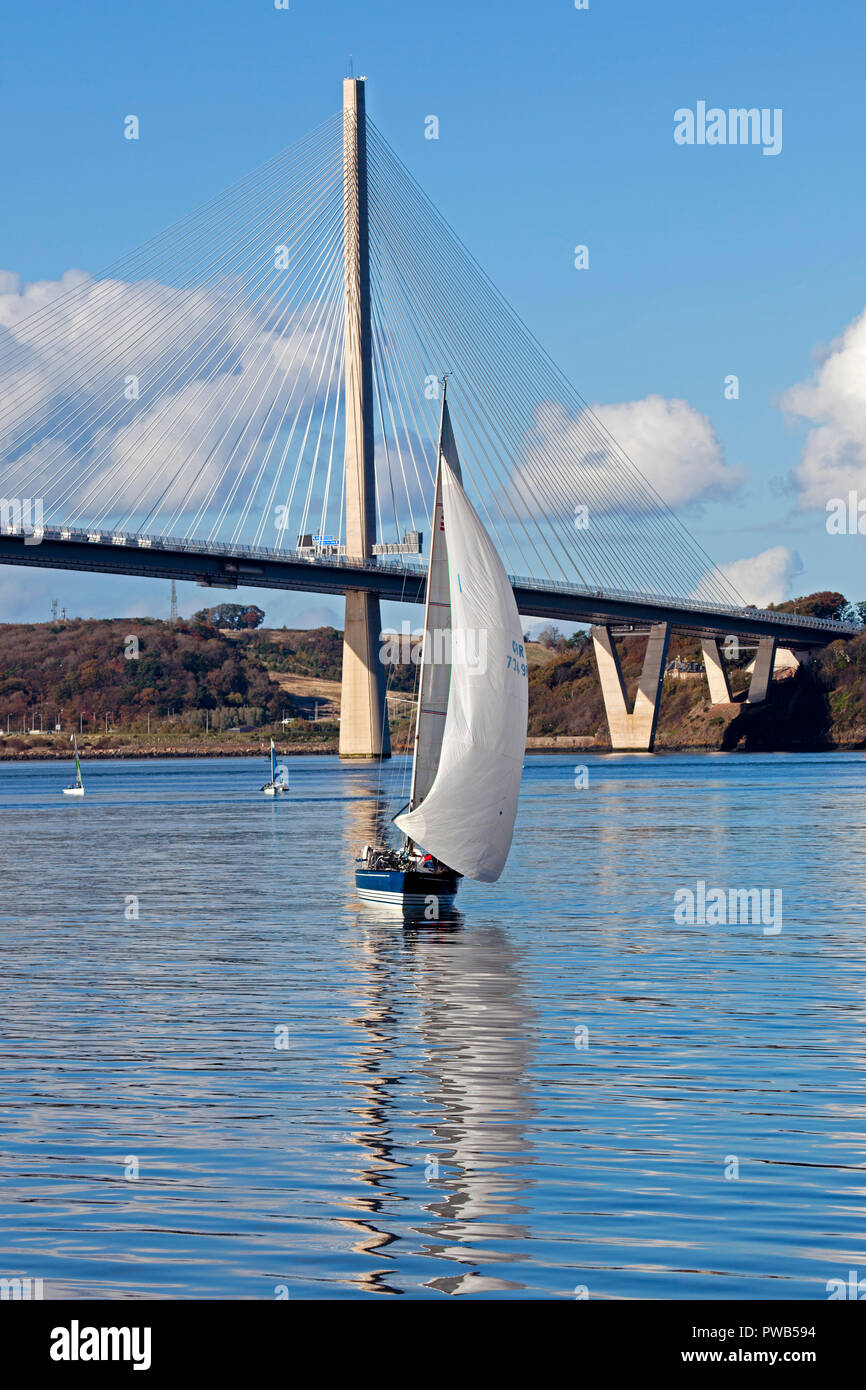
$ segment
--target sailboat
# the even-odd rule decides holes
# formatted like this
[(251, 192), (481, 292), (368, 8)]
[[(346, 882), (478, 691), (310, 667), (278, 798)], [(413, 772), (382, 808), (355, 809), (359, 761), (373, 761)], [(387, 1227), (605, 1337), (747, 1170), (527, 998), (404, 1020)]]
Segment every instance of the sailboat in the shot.
[(265, 795), (275, 796), (287, 793), (289, 789), (288, 769), (284, 763), (277, 764), (274, 741), (270, 739), (271, 779), (261, 788)]
[(75, 778), (73, 783), (63, 789), (63, 794), (70, 796), (84, 797), (84, 786), (77, 744), (77, 737), (73, 732), (72, 739), (74, 746), (75, 770)]
[(360, 899), (412, 913), (435, 910), (437, 915), (452, 909), (461, 877), (492, 883), (501, 876), (512, 842), (527, 733), (528, 673), (520, 620), (511, 584), (495, 547), (464, 490), (444, 384), (426, 596), (424, 633), (409, 804), (393, 820), (406, 839), (400, 850), (367, 846), (356, 863), (356, 888)]

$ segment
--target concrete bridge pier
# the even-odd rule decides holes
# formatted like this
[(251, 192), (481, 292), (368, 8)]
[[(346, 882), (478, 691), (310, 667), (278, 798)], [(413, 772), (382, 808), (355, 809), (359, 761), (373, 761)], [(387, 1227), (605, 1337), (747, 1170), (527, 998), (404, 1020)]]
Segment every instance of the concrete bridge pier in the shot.
[(389, 729), (386, 714), (385, 669), (379, 657), (381, 646), (381, 624), (379, 598), (364, 592), (351, 591), (345, 594), (345, 621), (342, 663), (341, 708), (339, 751), (342, 758), (379, 759), (390, 757)]
[(753, 704), (762, 702), (766, 699), (773, 674), (777, 644), (777, 638), (768, 636), (758, 637), (757, 649), (746, 703)]
[(732, 695), (719, 639), (709, 637), (701, 639), (701, 647), (708, 684), (711, 705), (732, 704)]
[[(345, 79), (343, 93), (344, 136), (345, 438), (345, 531), (347, 556), (369, 560), (376, 537), (372, 343), (370, 287), (365, 87), (363, 79)], [(346, 759), (381, 759), (391, 757), (386, 706), (385, 669), (380, 659), (381, 621), (378, 594), (352, 590), (345, 595), (345, 621), (343, 650), (339, 754)]]
[(633, 711), (629, 710), (620, 664), (609, 626), (594, 626), (591, 630), (612, 747), (616, 751), (653, 751), (660, 698), (670, 633), (670, 623), (662, 622), (651, 626)]

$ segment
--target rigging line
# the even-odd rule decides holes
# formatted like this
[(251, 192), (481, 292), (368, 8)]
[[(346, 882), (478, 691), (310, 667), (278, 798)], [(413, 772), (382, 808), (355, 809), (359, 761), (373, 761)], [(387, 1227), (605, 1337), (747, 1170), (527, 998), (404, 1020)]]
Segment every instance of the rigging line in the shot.
[[(411, 376), (412, 386), (411, 390), (405, 373), (412, 370), (411, 354), (398, 330), (398, 317), (394, 317), (394, 329), (386, 332), (382, 325), (389, 319), (387, 307), (382, 300), (380, 285), (373, 285), (374, 304), (378, 318), (380, 335), (385, 345), (393, 377), (403, 389), (398, 391), (402, 423), (412, 459), (420, 496), (424, 496), (426, 486), (432, 486), (435, 480), (435, 471), (431, 456), (435, 451), (435, 441), (438, 436), (438, 419), (434, 406), (434, 398), (425, 396), (430, 407), (427, 420), (420, 424), (415, 409), (415, 403), (419, 381), (431, 379), (438, 381), (428, 370), (425, 377), (423, 366), (419, 374)], [(414, 450), (413, 435), (417, 439), (427, 471), (426, 484), (420, 476)], [(411, 426), (406, 419), (406, 406), (407, 402), (412, 419)], [(423, 447), (425, 437), (429, 448)]]
[[(420, 487), (420, 477), (419, 479), (419, 486), (422, 506), (424, 507), (428, 526), (427, 534), (432, 537), (433, 515), (433, 496), (431, 492), (429, 504), (426, 499), (423, 487)], [(400, 341), (398, 336), (395, 331), (393, 340), (399, 348)], [(438, 441), (438, 425), (436, 425), (436, 437)], [(429, 460), (428, 461), (428, 473), (431, 472)], [(432, 439), (430, 440), (431, 448), (434, 447)], [(413, 518), (413, 529), (414, 527), (414, 516)]]
[[(293, 320), (290, 334), (273, 333), (264, 345), (262, 364), (244, 400), (240, 402), (235, 412), (236, 420), (246, 400), (256, 386), (270, 359), (274, 362), (267, 384), (268, 389), (283, 367), (282, 357), (273, 361), (273, 341), (282, 337), (288, 347), (295, 344), (288, 367), (272, 401), (272, 408), (278, 403), (280, 396), (300, 353), (307, 344), (315, 344), (328, 315), (333, 298), (333, 282), (335, 273), (337, 236), (333, 233), (317, 266), (304, 275), (313, 274), (317, 277), (312, 291), (318, 298), (304, 302), (301, 310), (290, 309), (289, 317)], [(301, 377), (297, 376), (291, 382), (278, 430), (282, 425)], [(222, 480), (219, 476), (211, 490), (211, 495)], [(222, 471), (223, 475), (231, 462), (231, 453)], [(177, 510), (178, 517), (185, 506), (185, 498)], [(304, 294), (310, 293), (304, 285)]]
[[(280, 362), (273, 363), (270, 339), (260, 352), (261, 364), (249, 383), (246, 391), (238, 402), (233, 415), (223, 435), (213, 448), (209, 457), (204, 461), (203, 468), (207, 466), (211, 457), (215, 455), (256, 389), (263, 374), (271, 361), (271, 373), (266, 384), (269, 385), (280, 369)], [(191, 531), (203, 516), (223, 478), (229, 466), (238, 440), (229, 452), (222, 469), (210, 489), (205, 499), (199, 506), (189, 528)], [(317, 303), (316, 311), (320, 319), (313, 330), (313, 341), (320, 328), (324, 317), (328, 312), (328, 298), (320, 297)], [(175, 517), (179, 517), (185, 504), (186, 496), (175, 512)], [(239, 438), (243, 436), (250, 423), (247, 419), (242, 427)], [(328, 273), (326, 268), (320, 277), (320, 281)], [(317, 354), (321, 347), (320, 343)]]
[[(234, 297), (223, 295), (210, 315), (210, 323), (193, 324), (190, 341), (183, 341), (180, 350), (166, 363), (161, 363), (155, 376), (156, 390), (160, 389), (161, 379), (166, 377), (176, 362), (183, 362), (186, 370), (194, 369), (196, 356), (206, 349), (208, 332), (216, 321), (221, 330), (221, 320), (227, 320), (235, 305), (250, 300), (254, 303), (253, 294), (257, 284), (255, 280), (239, 288)], [(85, 416), (85, 424), (78, 430), (78, 435), (92, 432), (92, 392), (90, 397), (80, 404), (73, 404), (65, 409), (52, 407), (46, 419), (40, 419), (37, 425), (24, 433), (24, 440), (37, 430), (56, 429), (63, 424), (69, 425), (78, 416)], [(173, 316), (169, 314), (157, 337), (150, 344), (151, 353), (155, 350), (161, 338), (170, 334), (175, 338)], [(114, 420), (118, 419), (128, 410), (128, 402), (122, 401), (114, 409)], [(264, 272), (259, 272), (259, 282), (274, 269), (268, 253)], [(111, 410), (113, 401), (109, 401), (99, 412), (102, 417)], [(72, 444), (76, 437), (74, 433), (71, 439), (57, 441), (59, 446)], [(110, 381), (114, 390), (117, 377), (113, 376)], [(188, 304), (183, 304), (179, 309), (188, 311)], [(85, 385), (91, 386), (93, 377)], [(100, 385), (105, 378), (99, 376)]]
[[(340, 489), (340, 506), (338, 536), (338, 547), (343, 545), (343, 535), (345, 515), (345, 505), (346, 497), (345, 478), (344, 476)], [(344, 377), (343, 385), (344, 421), (347, 409), (346, 402), (346, 394), (345, 379)], [(345, 455), (344, 457), (344, 470), (345, 468)]]
[[(400, 436), (394, 414), (392, 393), (388, 384), (390, 376), (388, 360), (385, 345), (381, 338), (380, 327), (376, 320), (375, 314), (371, 313), (371, 323), (374, 340), (378, 345), (379, 364), (383, 379), (385, 398), (388, 404), (392, 432), (399, 462), (410, 519), (411, 530), (416, 530), (414, 515), (400, 440)], [(392, 501), (394, 508), (396, 539), (400, 541), (400, 524), (397, 514), (397, 507), (392, 477), (391, 482)], [(383, 435), (387, 438), (385, 422), (381, 420)], [(380, 419), (382, 414), (380, 399)], [(390, 460), (388, 462), (390, 476)]]
[[(428, 303), (427, 305), (422, 305), (419, 312), (414, 315), (410, 314), (410, 318), (414, 317), (418, 319), (422, 319), (426, 322), (437, 322), (440, 316)], [(497, 365), (496, 370), (499, 376), (503, 375), (501, 366)], [(526, 531), (525, 522), (520, 518), (521, 524)], [(537, 547), (533, 543), (532, 548), (537, 554)], [(395, 261), (399, 258), (394, 253), (393, 258)], [(556, 568), (562, 569), (561, 561)], [(572, 557), (569, 551), (569, 561), (571, 561)], [(549, 541), (546, 548), (550, 549)], [(489, 420), (489, 413), (487, 417)]]
[[(269, 440), (260, 460), (259, 469), (249, 494), (244, 503), (236, 524), (233, 540), (238, 539), (252, 509), (253, 504), (269, 465), (273, 447), (283, 428), (291, 398), (291, 393), (286, 401), (279, 421)], [(254, 546), (259, 543), (263, 527), (270, 513), (263, 510), (255, 532)], [(330, 398), (331, 379), (329, 378), (326, 401)], [(339, 331), (340, 321), (337, 317), (337, 334)]]
[[(285, 374), (278, 386), (261, 423), (258, 434), (249, 447), (244, 460), (223, 503), (215, 525), (218, 525), (238, 490), (273, 413), (280, 399), (285, 381)], [(271, 375), (265, 386), (265, 400), (271, 391), (271, 384), (283, 368), (282, 357), (274, 354), (274, 346), (273, 341), (270, 345), (270, 354), (274, 359)], [(319, 341), (313, 366), (322, 350), (323, 333), (333, 333), (333, 325), (328, 326), (327, 321), (323, 315), (315, 331)], [(252, 421), (247, 421), (239, 439), (226, 461), (223, 474), (227, 472), (242, 437)], [(320, 303), (327, 305), (330, 297), (326, 294), (320, 298)], [(215, 532), (212, 526), (211, 535)]]
[(331, 427), (330, 449), (323, 498), (320, 526), (320, 534), (327, 535), (327, 516), (330, 500), (330, 494), (339, 408), (341, 399), (345, 368), (345, 339), (344, 335), (340, 345), (340, 358), (337, 370), (336, 388), (334, 396), (334, 415)]
[[(673, 517), (673, 524), (692, 541), (694, 541), (687, 529), (678, 517), (671, 513), (670, 508), (663, 501), (654, 489), (657, 501), (661, 502), (663, 509), (667, 512), (669, 516)], [(703, 550), (701, 546), (700, 548), (706, 560), (707, 560), (712, 568), (712, 562)], [(637, 470), (633, 464), (632, 467), (640, 478), (645, 482), (646, 481), (640, 473), (640, 470)], [(621, 446), (618, 446), (620, 451), (628, 463), (632, 463), (631, 462), (621, 449)], [(561, 374), (559, 374), (560, 381), (562, 379)]]
[[(284, 467), (302, 411), (305, 396), (301, 394), (279, 466), (271, 483), (256, 534), (258, 542), (266, 520), (271, 514)], [(288, 416), (288, 412), (302, 378), (300, 374), (294, 379), (278, 425), (265, 451), (255, 489), (257, 494), (260, 482), (270, 464), (272, 453)], [(333, 312), (339, 325), (339, 298), (336, 292), (337, 261), (335, 261), (330, 280), (320, 301), (323, 304), (333, 304)], [(284, 512), (284, 521), (278, 532), (278, 545), (284, 533), (289, 516)], [(296, 351), (289, 368), (294, 366)], [(303, 456), (299, 452), (298, 467)], [(322, 320), (320, 311), (320, 325)]]
[[(538, 353), (555, 376), (559, 377), (568, 390), (578, 396), (582, 405), (586, 404), (552, 361), (508, 302), (486, 274), (445, 218), (436, 210), (415, 180), (411, 176), (381, 133), (374, 127), (375, 133), (390, 158), (391, 165), (403, 174), (403, 181), (411, 189), (417, 201), (425, 205), (431, 219), (447, 232), (450, 240), (460, 248), (464, 257), (472, 266), (478, 278), (485, 286), (492, 298), (500, 303), (500, 308), (505, 310), (505, 317), (511, 320), (513, 326), (518, 326), (526, 337), (531, 339)], [(668, 511), (667, 504), (659, 497), (658, 499)], [(640, 476), (640, 470), (632, 463), (636, 473)]]
[[(263, 518), (270, 513), (281, 481), (286, 461), (289, 455), (296, 430), (300, 420), (304, 397), (302, 396), (283, 449), (279, 465), (271, 485), (263, 514)], [(303, 458), (303, 453), (301, 449), (298, 453), (286, 503), (282, 505), (282, 519), (279, 525), (276, 541), (276, 549), (281, 549), (284, 537), (291, 515), (291, 508)], [(275, 440), (269, 445), (268, 456), (273, 448)]]
[[(495, 476), (495, 462), (491, 460), (486, 444), (478, 429), (473, 407), (469, 404), (469, 408), (464, 408), (459, 415), (458, 431), (462, 425), (464, 433), (469, 435), (475, 446), (474, 450), (470, 449), (469, 458), (486, 483), (490, 495), (522, 562), (526, 565), (526, 559), (522, 547), (513, 530), (511, 522), (501, 506), (498, 489), (492, 485), (488, 471), (492, 468)], [(454, 372), (452, 380), (458, 405), (469, 403), (472, 399), (464, 396), (460, 390), (460, 372)], [(489, 519), (494, 532), (499, 540), (499, 527), (490, 515), (486, 501), (483, 501), (485, 514)], [(544, 570), (544, 566), (528, 531), (527, 538)], [(483, 499), (483, 491), (478, 489), (479, 497)]]
[[(217, 515), (211, 525), (209, 539), (214, 538), (228, 513), (244, 479), (267, 425), (267, 417), (263, 421), (257, 436), (248, 447), (244, 461), (235, 472)], [(306, 361), (304, 374), (307, 378), (307, 392), (317, 365), (321, 362), (319, 369), (319, 383), (331, 348), (333, 323), (327, 325), (317, 335), (317, 345), (314, 353)], [(260, 479), (261, 463), (258, 477), (242, 502), (240, 512), (236, 520), (233, 537), (235, 539), (251, 504)], [(248, 426), (248, 421), (227, 459), (219, 481), (220, 485), (230, 470), (235, 453)], [(310, 407), (311, 413), (315, 412), (318, 400), (318, 387), (313, 392), (312, 402)], [(279, 400), (282, 389), (282, 384), (278, 389), (268, 413)], [(270, 439), (275, 437), (272, 431)]]
[(373, 472), (374, 494), (374, 498), (376, 521), (376, 534), (383, 535), (383, 527), (381, 506), (378, 471), (375, 464), (375, 446), (374, 449)]
[[(399, 362), (395, 362), (388, 340), (388, 336), (382, 326), (382, 321), (375, 296), (370, 296), (373, 300), (373, 315), (377, 319), (380, 341), (390, 374), (395, 386), (395, 392), (400, 415), (400, 427), (393, 420), (393, 401), (391, 402), (393, 427), (397, 434), (401, 426), (418, 487), (418, 496), (423, 506), (424, 490), (419, 471), (412, 431), (406, 419), (402, 389), (405, 385), (401, 373)], [(404, 479), (412, 530), (417, 529), (411, 498), (411, 485), (404, 473)], [(422, 436), (415, 421), (415, 430), (420, 448)], [(430, 473), (430, 463), (422, 451), (422, 455)]]
[[(413, 318), (420, 319), (424, 319), (429, 322), (431, 321), (436, 322), (440, 316), (436, 313), (430, 311), (430, 305), (421, 306), (421, 312), (414, 315), (410, 312), (407, 316), (410, 320)], [(404, 294), (408, 295), (409, 293), (405, 280), (403, 276), (403, 287)], [(449, 353), (453, 351), (453, 348), (448, 348)], [(425, 350), (429, 352), (429, 346)]]
[[(373, 383), (381, 430), (382, 444), (385, 460), (385, 466), (390, 490), (394, 519), (396, 542), (400, 542), (400, 528), (391, 470), (391, 464), (387, 433), (381, 399), (380, 379), (381, 364), (378, 359), (376, 332), (371, 313), (371, 333), (373, 365)], [(385, 541), (385, 534), (380, 530), (380, 540)], [(374, 469), (375, 467), (375, 450), (374, 452)]]
[[(231, 297), (225, 298), (218, 304), (219, 314), (213, 314), (205, 332), (222, 334), (225, 322), (232, 322), (232, 317), (240, 304), (246, 314), (250, 315), (267, 302), (267, 295), (260, 295), (260, 286), (269, 283), (274, 268), (269, 252), (261, 267), (256, 272), (258, 278), (250, 281)], [(183, 361), (187, 371), (195, 366), (195, 359), (206, 351), (208, 339), (197, 334), (192, 343), (192, 352), (185, 343), (182, 351), (161, 368), (156, 378), (157, 386), (155, 394), (181, 377), (180, 370), (173, 377), (167, 375), (177, 361)], [(161, 379), (168, 377), (161, 386)], [(205, 363), (210, 359), (205, 356)]]
[[(255, 169), (242, 176), (210, 199), (192, 209), (174, 222), (167, 225), (96, 272), (92, 279), (103, 280), (123, 268), (126, 262), (151, 246), (167, 240), (171, 234), (235, 192), (239, 198), (245, 194), (245, 186), (293, 151), (299, 151), (332, 129), (334, 136), (341, 127), (340, 113), (334, 113), (326, 120), (302, 137), (294, 145), (285, 147)], [(22, 318), (17, 323), (31, 324), (55, 307), (59, 299), (70, 300), (84, 288), (79, 284)], [(0, 352), (0, 362), (3, 356)]]
[[(227, 323), (236, 329), (238, 325), (236, 316), (239, 300), (236, 295), (234, 300), (230, 300), (221, 317), (212, 321), (210, 338), (204, 338), (196, 355), (200, 358), (210, 344), (216, 340), (216, 346), (196, 365), (199, 373), (217, 358), (217, 370), (222, 363), (231, 359), (241, 347), (240, 340), (230, 337), (227, 343), (225, 336)], [(258, 298), (252, 298), (247, 302), (240, 301), (240, 307), (250, 323), (250, 334), (260, 332), (260, 324), (253, 318), (256, 312), (266, 312), (269, 304), (273, 302), (276, 292), (282, 281), (277, 281), (277, 287), (271, 289), (270, 295), (260, 293)], [(163, 409), (169, 409), (174, 402), (174, 396), (166, 396), (168, 388), (180, 382), (189, 386), (190, 378), (185, 379), (180, 368), (153, 392), (158, 412), (150, 424), (157, 424)], [(258, 281), (248, 288), (257, 288), (270, 284), (274, 266), (270, 262), (261, 272)], [(79, 460), (73, 458), (55, 479), (55, 485)], [(184, 367), (187, 371), (196, 366), (195, 358), (185, 360)], [(100, 460), (98, 455), (84, 474), (94, 471)], [(168, 363), (161, 375), (171, 370), (178, 359), (177, 357)], [(59, 440), (57, 448), (67, 447), (68, 441)], [(119, 407), (114, 416), (115, 422), (123, 411)], [(216, 357), (222, 347), (224, 349), (222, 359)], [(106, 428), (114, 421), (107, 421), (102, 428)]]
[[(286, 529), (291, 518), (291, 509), (303, 459), (303, 452), (304, 444), (298, 453), (286, 503), (283, 508), (283, 516), (278, 531), (276, 549), (282, 549)], [(278, 470), (269, 494), (268, 507), (271, 506), (280, 482), (295, 430), (300, 418), (300, 406), (285, 446)], [(335, 296), (338, 324), (343, 322), (338, 310), (342, 299)]]
[[(416, 475), (418, 479), (421, 504), (424, 509), (428, 526), (427, 535), (432, 537), (433, 513), (433, 496), (431, 491), (429, 504), (425, 495), (425, 490), (417, 471), (416, 465)], [(436, 448), (430, 429), (434, 430), (437, 441), (439, 428), (435, 418), (435, 412), (431, 412), (431, 418), (428, 424), (428, 438), (430, 449)], [(395, 334), (394, 341), (400, 355), (405, 360), (406, 351), (400, 338)], [(428, 468), (428, 477), (432, 483), (435, 473), (426, 451), (423, 455)], [(378, 286), (373, 290), (378, 304)], [(423, 437), (422, 432), (419, 428), (418, 433), (419, 443)], [(408, 392), (408, 399), (413, 400), (413, 393)]]
[[(503, 519), (508, 527), (509, 531), (512, 535), (512, 538), (516, 540), (513, 535), (510, 524), (502, 511), (501, 505), (499, 501), (498, 489), (491, 489), (496, 501), (497, 506), (500, 512), (503, 516)], [(438, 317), (432, 317), (429, 321), (432, 330), (438, 338), (438, 331), (432, 327), (434, 323), (438, 322)], [(445, 355), (445, 360), (452, 362), (454, 354), (447, 350), (446, 350)], [(413, 315), (408, 314), (407, 319), (411, 326), (413, 322)], [(531, 539), (527, 531), (527, 539), (529, 539), (531, 545)], [(536, 548), (533, 544), (532, 548), (537, 552)], [(520, 552), (520, 548), (518, 544), (518, 552)], [(520, 524), (523, 524), (519, 517)], [(524, 530), (526, 530), (525, 525), (524, 526)], [(493, 530), (496, 530), (495, 526)]]
[[(432, 311), (429, 306), (424, 306), (424, 313), (420, 316), (425, 317), (429, 321), (435, 321), (438, 316), (435, 311)], [(396, 254), (393, 259), (397, 259)], [(427, 258), (429, 264), (429, 255)], [(501, 374), (501, 368), (500, 370), (500, 376)]]
[[(335, 306), (329, 341), (328, 350), (330, 355), (329, 388), (326, 399), (320, 414), (319, 428), (301, 524), (300, 533), (305, 535), (308, 522), (310, 504), (317, 472), (320, 448), (330, 390), (330, 383), (333, 377), (334, 366), (339, 349), (340, 331), (343, 325), (342, 315)], [(307, 427), (301, 449), (301, 456), (305, 453), (325, 366), (327, 361), (327, 356), (323, 361), (313, 395)]]
[[(513, 532), (511, 529), (510, 523), (509, 523), (507, 518), (503, 513), (503, 518), (505, 522), (508, 527), (510, 533), (515, 541), (515, 544), (517, 544), (516, 537), (515, 538)], [(447, 357), (447, 361), (451, 361), (453, 357), (453, 354), (449, 354)], [(497, 497), (497, 501), (498, 499), (498, 494), (495, 490), (491, 489), (493, 495)], [(419, 374), (419, 380), (423, 375), (423, 368), (422, 368), (420, 373)], [(518, 543), (518, 551), (521, 555), (522, 557), (522, 552), (520, 547)], [(527, 537), (530, 541), (531, 544), (531, 537), (529, 537), (527, 532)], [(499, 509), (502, 513), (502, 509), (500, 505)], [(494, 531), (495, 531), (499, 528), (494, 527)], [(492, 519), (491, 520), (491, 524), (493, 524)], [(397, 336), (395, 332), (395, 339), (396, 337)], [(539, 561), (541, 557), (539, 556)], [(489, 517), (489, 513), (488, 511), (488, 515)]]
[[(245, 343), (230, 342), (220, 356), (218, 347), (210, 356), (216, 360), (208, 374), (186, 385), (186, 399), (180, 392), (167, 398), (157, 409), (151, 421), (146, 423), (144, 436), (139, 432), (138, 444), (149, 441), (149, 446), (130, 476), (126, 457), (120, 457), (104, 478), (97, 476), (79, 507), (79, 511), (84, 509), (93, 490), (98, 485), (104, 486), (113, 473), (118, 477), (118, 486), (103, 507), (101, 515), (105, 516), (123, 488), (129, 489), (137, 476), (145, 474), (145, 490), (150, 481), (146, 471), (154, 455), (166, 442), (177, 425), (179, 408), (187, 414), (187, 424), (179, 439), (174, 441), (175, 447), (180, 448), (193, 430), (197, 428), (210, 400), (209, 389), (226, 363), (238, 359), (242, 361), (248, 352), (250, 341), (261, 341), (262, 324), (253, 320)], [(102, 458), (115, 447), (116, 440), (110, 439), (101, 454), (92, 459), (87, 471), (95, 474)], [(239, 381), (244, 379), (245, 373), (239, 377), (232, 373), (233, 388), (221, 405), (217, 417), (228, 405)], [(178, 482), (184, 468), (171, 478), (163, 491), (164, 498)], [(133, 516), (142, 498), (141, 490), (126, 514), (127, 519)], [(291, 292), (291, 285), (283, 284), (279, 302), (285, 302)], [(192, 407), (200, 402), (197, 414), (192, 412)]]
[[(114, 292), (114, 299), (119, 302), (121, 313), (117, 315), (119, 332), (127, 333), (129, 322), (137, 329), (142, 328), (151, 320), (159, 321), (163, 305), (158, 304), (142, 319), (138, 302), (130, 302), (129, 290), (152, 284), (178, 294), (190, 294), (207, 282), (205, 273), (208, 269), (212, 278), (237, 255), (237, 246), (250, 246), (251, 236), (243, 244), (239, 238), (229, 245), (229, 250), (215, 266), (203, 267), (203, 250), (202, 232), (194, 227), (189, 231), (192, 238), (188, 259), (195, 271), (191, 285), (162, 286), (154, 277), (159, 265), (155, 266), (147, 278), (142, 276), (141, 269), (133, 263), (127, 268), (134, 278), (122, 281), (106, 281), (89, 277), (76, 286), (74, 294), (56, 296), (39, 313), (55, 310), (38, 333), (29, 337), (17, 335), (16, 330), (30, 322), (31, 315), (18, 320), (9, 328), (13, 336), (8, 345), (8, 356), (13, 357), (23, 351), (36, 351), (57, 332), (58, 325), (66, 322), (63, 316), (69, 299), (87, 293), (91, 303), (75, 319), (76, 332), (81, 336), (93, 323), (103, 320), (106, 307), (106, 294), (101, 291), (103, 286)], [(268, 226), (268, 220), (279, 214), (284, 218), (296, 203), (303, 205), (303, 198), (311, 182), (311, 174), (315, 173), (315, 182), (321, 182), (323, 173), (320, 161), (300, 171), (306, 181), (292, 187), (289, 197), (268, 208), (252, 225), (252, 230)], [(55, 353), (55, 377), (61, 384), (69, 370), (68, 357), (62, 353)], [(103, 347), (103, 356), (109, 356), (114, 340)], [(125, 345), (130, 355), (138, 337)], [(38, 397), (40, 383), (34, 383), (31, 394)], [(53, 378), (49, 372), (47, 382), (50, 388)], [(44, 380), (46, 362), (41, 362)], [(21, 400), (15, 405), (20, 414)], [(171, 269), (171, 261), (162, 260)], [(180, 266), (174, 265), (175, 276)], [(217, 229), (207, 229), (209, 234)]]
[[(398, 259), (398, 258), (395, 253), (395, 260)], [(430, 257), (427, 257), (427, 261), (430, 260)], [(434, 281), (435, 283), (435, 279), (434, 277)]]
[[(278, 315), (271, 314), (271, 324), (267, 336), (262, 336), (256, 349), (226, 399), (224, 409), (236, 402), (234, 412), (222, 437), (217, 441), (175, 509), (172, 524), (180, 518), (190, 494), (213, 455), (219, 449), (271, 363), (271, 372), (267, 382), (268, 388), (280, 370), (281, 362), (273, 359), (273, 343), (284, 335), (287, 324), (292, 323), (290, 339), (297, 337), (301, 343), (317, 331), (326, 310), (328, 282), (335, 255), (336, 231), (332, 229), (323, 249), (318, 250), (318, 261), (311, 265), (305, 263), (299, 274), (303, 279), (293, 278), (288, 281)], [(225, 464), (190, 525), (195, 526), (209, 503), (229, 464), (238, 439), (229, 454)], [(304, 301), (300, 309), (296, 307), (299, 297)], [(239, 440), (248, 426), (248, 420), (240, 433)], [(318, 324), (313, 325), (313, 316), (318, 314)], [(317, 297), (310, 301), (310, 294)]]
[[(216, 416), (217, 421), (227, 412), (237, 394), (251, 380), (257, 360), (267, 352), (274, 330), (278, 331), (294, 316), (299, 316), (296, 307), (298, 295), (306, 293), (310, 276), (322, 275), (319, 267), (302, 262), (295, 276), (278, 280), (264, 304), (268, 312), (258, 321), (253, 320), (251, 333), (243, 344), (220, 359), (208, 377), (193, 387), (192, 402), (200, 401), (198, 412), (189, 422), (183, 438), (198, 425), (209, 404), (208, 390), (213, 380), (226, 362), (237, 358), (244, 365), (241, 373), (231, 373), (232, 386), (222, 401)], [(142, 525), (146, 525), (175, 486), (180, 486), (185, 465), (169, 481), (162, 493), (155, 501)], [(167, 431), (152, 443), (150, 454), (162, 444), (173, 423), (169, 418)], [(209, 457), (203, 461), (189, 486), (194, 487), (203, 469), (209, 461)], [(271, 322), (271, 328), (265, 337), (262, 333), (262, 322)], [(175, 515), (175, 519), (182, 511), (190, 488)], [(296, 327), (302, 328), (303, 321), (300, 317)]]

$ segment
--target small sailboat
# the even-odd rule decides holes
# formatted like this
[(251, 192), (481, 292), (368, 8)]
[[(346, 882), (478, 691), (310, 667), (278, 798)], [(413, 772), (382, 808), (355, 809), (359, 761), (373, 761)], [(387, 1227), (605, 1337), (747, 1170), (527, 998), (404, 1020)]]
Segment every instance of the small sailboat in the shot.
[(73, 783), (63, 789), (63, 794), (70, 796), (83, 797), (85, 793), (82, 773), (77, 744), (77, 737), (73, 732), (72, 741), (74, 745), (75, 771), (75, 777)]
[(521, 626), (513, 591), (500, 557), (465, 492), (444, 387), (425, 610), (425, 621), (409, 804), (393, 821), (406, 837), (401, 850), (367, 846), (356, 863), (356, 889), (361, 900), (401, 909), (405, 914), (440, 914), (452, 909), (461, 876), (488, 883), (499, 879), (512, 842), (526, 741), (528, 702), (528, 673)]
[(289, 789), (288, 767), (283, 763), (277, 763), (275, 749), (274, 740), (270, 739), (271, 779), (261, 788), (265, 795), (276, 796), (287, 793)]

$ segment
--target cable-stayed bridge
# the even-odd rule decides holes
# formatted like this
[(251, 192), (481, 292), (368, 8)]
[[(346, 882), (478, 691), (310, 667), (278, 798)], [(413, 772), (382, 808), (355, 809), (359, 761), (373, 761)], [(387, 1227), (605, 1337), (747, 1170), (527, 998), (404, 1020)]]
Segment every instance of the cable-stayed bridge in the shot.
[[(445, 372), (466, 485), (513, 578), (519, 609), (536, 616), (592, 623), (614, 746), (651, 747), (669, 633), (675, 627), (701, 637), (712, 699), (730, 698), (719, 639), (730, 634), (756, 640), (758, 652), (750, 699), (764, 698), (778, 645), (808, 650), (853, 631), (846, 624), (749, 608), (508, 306), (366, 116), (364, 80), (346, 79), (343, 110), (294, 145), (94, 278), (71, 272), (58, 287), (35, 287), (0, 328), (0, 563), (197, 580), (204, 585), (287, 588), (346, 595), (341, 752), (350, 757), (388, 755), (379, 643), (379, 598), (418, 602), (423, 596), (442, 378)], [(610, 624), (649, 626), (650, 639), (634, 712), (628, 711)]]

